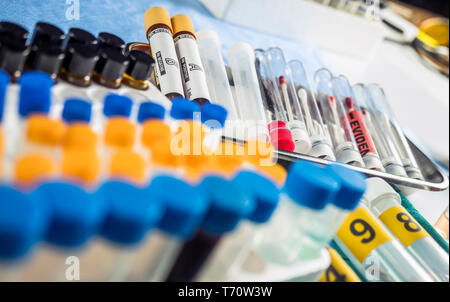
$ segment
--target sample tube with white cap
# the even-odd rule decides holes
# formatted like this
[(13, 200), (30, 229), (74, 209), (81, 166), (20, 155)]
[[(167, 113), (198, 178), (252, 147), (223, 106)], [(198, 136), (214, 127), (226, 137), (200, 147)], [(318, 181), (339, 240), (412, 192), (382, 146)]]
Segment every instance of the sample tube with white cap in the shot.
[(332, 78), (332, 82), (335, 98), (341, 103), (343, 107), (357, 146), (367, 169), (383, 170), (383, 166), (378, 155), (377, 150), (372, 140), (371, 131), (370, 133), (363, 117), (363, 114), (356, 101), (351, 87), (346, 77), (342, 75)]
[(255, 56), (253, 48), (249, 44), (240, 42), (232, 45), (229, 49), (228, 54), (228, 61), (232, 72), (233, 80), (236, 92), (236, 105), (241, 119), (244, 124), (246, 133), (244, 134), (246, 140), (251, 140), (258, 139), (264, 141), (269, 141), (269, 132), (267, 126), (266, 116), (255, 66)]
[(324, 125), (318, 106), (303, 65), (299, 60), (293, 60), (288, 63), (288, 66), (291, 72), (292, 81), (292, 85), (296, 92), (302, 109), (305, 122), (310, 138), (312, 146), (309, 155), (316, 157), (334, 161), (336, 159), (331, 146), (331, 140), (327, 129)]
[(428, 233), (423, 228), (408, 212), (401, 204), (401, 197), (389, 184), (380, 178), (367, 178), (368, 188), (363, 198), (363, 202), (384, 224), (399, 240), (411, 254), (425, 269), (435, 280), (449, 282), (449, 259), (448, 255)]
[(311, 151), (311, 144), (308, 132), (307, 132), (306, 127), (297, 93), (294, 87), (293, 88), (292, 73), (286, 63), (283, 51), (277, 47), (271, 47), (265, 53), (269, 68), (275, 81), (276, 86), (274, 88), (279, 90), (279, 95), (281, 98), (281, 107), (286, 113), (287, 125), (291, 132), (295, 145), (295, 152), (307, 154)]
[(323, 117), (328, 129), (334, 148), (334, 150), (337, 160), (341, 162), (363, 168), (364, 164), (355, 141), (351, 127), (346, 117), (346, 113), (341, 102), (334, 96), (332, 81), (333, 76), (328, 69), (323, 68), (317, 71), (314, 76), (315, 82), (316, 97), (321, 106)]
[(424, 178), (410, 146), (404, 134), (404, 133), (387, 101), (384, 91), (378, 84), (370, 84), (366, 87), (373, 101), (373, 104), (379, 108), (382, 120), (383, 120), (387, 128), (399, 154), (403, 165), (409, 177), (416, 179), (423, 180)]

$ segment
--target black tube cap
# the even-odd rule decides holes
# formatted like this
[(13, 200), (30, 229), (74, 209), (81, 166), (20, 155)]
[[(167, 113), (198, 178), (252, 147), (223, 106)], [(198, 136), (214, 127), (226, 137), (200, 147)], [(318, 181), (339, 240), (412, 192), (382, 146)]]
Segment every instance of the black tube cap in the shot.
[(113, 34), (105, 32), (101, 32), (98, 36), (99, 45), (100, 49), (109, 48), (120, 50), (122, 53), (125, 49), (125, 42), (119, 37)]
[(0, 39), (5, 43), (16, 43), (20, 45), (25, 45), (29, 35), (29, 33), (26, 29), (19, 25), (11, 22), (6, 21), (2, 21), (1, 23), (0, 21)]
[(116, 80), (122, 78), (124, 73), (127, 68), (129, 63), (128, 58), (124, 55), (122, 53), (119, 49), (109, 48), (105, 48), (100, 51), (99, 59), (97, 64), (95, 70), (98, 74), (108, 79)]
[(71, 73), (82, 77), (89, 76), (92, 72), (98, 60), (97, 50), (92, 47), (88, 47), (81, 45), (76, 44), (69, 46), (66, 50), (65, 57), (63, 61), (62, 66), (66, 71)]
[(17, 78), (22, 70), (27, 56), (29, 51), (26, 46), (26, 42), (28, 38), (28, 31), (24, 28), (14, 23), (4, 21), (0, 23), (0, 69), (6, 70), (13, 78)]
[(66, 38), (65, 45), (67, 49), (70, 46), (75, 45), (90, 46), (96, 48), (98, 47), (98, 41), (95, 36), (90, 33), (89, 32), (79, 28), (70, 28)]
[(148, 79), (151, 75), (154, 67), (155, 62), (153, 58), (145, 53), (137, 50), (133, 50), (128, 53), (129, 64), (127, 69), (126, 74), (139, 81), (143, 81)]
[(63, 31), (59, 28), (51, 24), (44, 22), (38, 22), (35, 27), (32, 36), (30, 44), (32, 45), (36, 45), (40, 47), (46, 46), (50, 46), (56, 48), (62, 49), (65, 38), (66, 37)]

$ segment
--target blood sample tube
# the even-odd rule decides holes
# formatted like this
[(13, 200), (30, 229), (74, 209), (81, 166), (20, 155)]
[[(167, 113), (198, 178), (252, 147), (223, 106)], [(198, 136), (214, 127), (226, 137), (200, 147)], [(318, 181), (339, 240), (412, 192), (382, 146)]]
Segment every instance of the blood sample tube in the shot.
[(336, 159), (331, 146), (331, 140), (326, 127), (324, 126), (317, 103), (304, 68), (301, 62), (297, 60), (293, 60), (288, 63), (289, 68), (290, 68), (293, 85), (292, 85), (296, 92), (302, 109), (306, 127), (310, 136), (311, 144), (311, 151), (309, 155), (316, 157), (334, 161)]
[(448, 241), (449, 239), (449, 207), (447, 207), (445, 211), (442, 214), (436, 223), (434, 227), (440, 234), (444, 239)]
[(401, 161), (409, 177), (416, 179), (422, 180), (424, 179), (421, 171), (413, 153), (400, 125), (387, 101), (386, 96), (382, 88), (376, 84), (369, 84), (367, 89), (373, 101), (372, 102), (378, 109), (382, 119), (388, 130), (394, 144), (400, 156)]
[(21, 26), (11, 22), (1, 21), (0, 24), (0, 69), (2, 69), (9, 73), (12, 82), (16, 82), (19, 78), (22, 72), (26, 58), (29, 52), (26, 42), (29, 34), (27, 30)]
[(144, 19), (146, 34), (151, 48), (151, 52), (156, 64), (157, 85), (163, 94), (170, 99), (179, 98), (184, 97), (184, 93), (178, 58), (177, 55), (173, 39), (173, 29), (169, 14), (163, 7), (152, 7), (145, 12)]
[(47, 202), (37, 202), (29, 195), (8, 186), (0, 185), (0, 281), (5, 282), (20, 281), (22, 276), (22, 272), (27, 263), (33, 258), (33, 248), (42, 240), (45, 235), (49, 220), (49, 211)]
[(304, 120), (303, 115), (296, 91), (293, 86), (292, 82), (291, 72), (286, 63), (283, 51), (277, 47), (273, 47), (268, 49), (265, 53), (269, 67), (276, 84), (274, 88), (279, 90), (280, 102), (282, 110), (286, 112), (287, 125), (291, 132), (295, 145), (295, 152), (307, 154), (311, 151), (311, 144)]
[(343, 106), (355, 140), (359, 151), (367, 169), (382, 170), (383, 166), (381, 164), (379, 156), (377, 152), (379, 148), (373, 142), (372, 137), (363, 117), (363, 113), (358, 105), (357, 101), (354, 96), (352, 89), (348, 81), (344, 76), (341, 75), (337, 77), (334, 77), (332, 81), (333, 89), (335, 93), (335, 97)]
[(401, 197), (390, 185), (380, 178), (368, 178), (368, 189), (364, 196), (363, 201), (373, 214), (379, 218), (390, 231), (394, 234), (410, 253), (436, 281), (449, 282), (449, 261), (448, 254), (438, 244), (418, 223), (401, 204)]
[[(408, 177), (402, 163), (399, 155), (389, 134), (389, 130), (384, 122), (381, 114), (372, 104), (373, 102), (365, 86), (361, 84), (357, 84), (353, 86), (353, 90), (358, 97), (357, 99), (361, 107), (363, 120), (368, 126), (369, 131), (374, 139), (381, 162), (384, 168), (388, 173), (399, 176)], [(353, 103), (348, 100), (348, 106)]]
[(125, 85), (135, 89), (142, 90), (146, 91), (149, 87), (149, 80), (152, 74), (154, 67), (155, 61), (152, 56), (141, 51), (135, 50), (131, 50), (128, 54), (129, 63), (124, 75), (123, 76), (123, 82)]
[(254, 51), (250, 45), (246, 43), (236, 43), (229, 48), (228, 55), (228, 61), (232, 72), (233, 80), (236, 91), (236, 105), (241, 119), (244, 124), (245, 132), (244, 139), (249, 140), (258, 139), (264, 141), (270, 141), (269, 132), (267, 126), (266, 116), (258, 80), (255, 63), (255, 55)]
[(228, 111), (228, 120), (234, 121), (239, 119), (237, 110), (230, 86), (221, 50), (221, 43), (219, 37), (215, 31), (209, 30), (202, 30), (196, 33), (199, 51), (205, 72), (208, 89), (213, 104), (217, 104), (222, 106)]
[(180, 14), (172, 17), (171, 21), (173, 30), (173, 36), (175, 47), (178, 57), (184, 86), (185, 96), (188, 99), (196, 101), (200, 106), (209, 102), (211, 98), (208, 89), (203, 65), (200, 56), (194, 29), (193, 25), (189, 17), (185, 15)]
[(202, 269), (219, 242), (225, 234), (235, 230), (241, 220), (247, 217), (253, 212), (256, 206), (254, 200), (248, 198), (242, 190), (235, 184), (222, 178), (214, 176), (209, 176), (204, 178), (199, 187), (200, 190), (203, 190), (209, 204), (209, 208), (200, 229), (189, 241), (185, 242), (165, 281), (175, 282), (173, 281), (183, 282), (195, 280), (198, 273)]
[(333, 90), (332, 81), (333, 76), (328, 69), (323, 68), (317, 71), (314, 76), (315, 84), (316, 97), (320, 104), (325, 124), (326, 124), (334, 147), (334, 152), (338, 161), (353, 165), (359, 167), (363, 167), (364, 164), (355, 141), (351, 127), (346, 117), (346, 113), (340, 100), (337, 99)]
[(122, 53), (124, 53), (126, 45), (124, 41), (119, 37), (111, 33), (106, 32), (102, 32), (98, 34), (98, 38), (97, 38), (99, 46), (100, 49), (104, 49), (109, 48), (115, 49), (121, 52)]

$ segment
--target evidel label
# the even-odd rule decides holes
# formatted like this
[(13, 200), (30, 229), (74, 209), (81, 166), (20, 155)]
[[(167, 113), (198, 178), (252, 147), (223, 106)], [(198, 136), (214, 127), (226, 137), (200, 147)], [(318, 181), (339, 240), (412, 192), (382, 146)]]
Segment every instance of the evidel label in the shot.
[(375, 147), (368, 130), (364, 122), (362, 113), (358, 110), (352, 110), (347, 113), (347, 115), (353, 134), (360, 153), (363, 158), (367, 153), (377, 154)]

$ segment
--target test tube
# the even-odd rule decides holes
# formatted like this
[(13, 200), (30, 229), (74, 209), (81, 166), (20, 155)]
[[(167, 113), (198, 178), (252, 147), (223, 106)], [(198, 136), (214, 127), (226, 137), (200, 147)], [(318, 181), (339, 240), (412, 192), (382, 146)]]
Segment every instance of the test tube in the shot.
[(220, 38), (216, 32), (212, 30), (202, 30), (197, 33), (197, 42), (203, 66), (205, 70), (206, 80), (212, 103), (223, 106), (228, 111), (228, 119), (234, 121), (239, 119), (239, 117), (231, 90), (222, 54)]
[(173, 31), (173, 36), (175, 47), (178, 57), (184, 86), (185, 96), (188, 99), (196, 101), (200, 106), (205, 103), (209, 103), (211, 98), (209, 93), (204, 70), (199, 51), (193, 25), (191, 20), (187, 15), (179, 14), (172, 17), (171, 20)]
[(350, 125), (346, 117), (346, 113), (340, 100), (338, 99), (333, 90), (332, 80), (333, 76), (328, 69), (323, 68), (317, 71), (314, 76), (315, 84), (316, 97), (319, 102), (322, 112), (325, 124), (326, 124), (334, 147), (334, 152), (338, 161), (359, 167), (363, 167), (364, 164), (360, 154)]
[(375, 146), (372, 138), (373, 132), (369, 130), (363, 117), (363, 113), (358, 103), (360, 100), (355, 98), (351, 87), (346, 77), (342, 75), (334, 77), (332, 81), (333, 89), (335, 93), (335, 97), (343, 106), (357, 146), (365, 165), (369, 169), (379, 170), (383, 171), (383, 166), (380, 160), (377, 150), (379, 145)]
[(293, 85), (292, 72), (288, 66), (287, 66), (283, 51), (277, 47), (272, 47), (265, 52), (270, 70), (275, 80), (275, 87), (273, 88), (279, 90), (281, 108), (286, 114), (286, 118), (287, 125), (291, 132), (295, 145), (295, 152), (307, 154), (311, 151), (311, 144), (306, 127), (297, 93)]
[(375, 107), (368, 91), (363, 84), (357, 84), (353, 86), (353, 90), (358, 97), (358, 101), (361, 107), (363, 117), (369, 128), (376, 145), (376, 149), (378, 152), (383, 166), (386, 171), (391, 174), (404, 177), (408, 177), (401, 161), (400, 156), (396, 149), (391, 137), (390, 138), (389, 130), (383, 120), (381, 113)]
[(330, 256), (331, 260), (330, 266), (326, 269), (319, 281), (320, 282), (362, 282), (358, 276), (352, 269), (338, 253), (334, 248), (328, 248), (328, 252)]
[(409, 177), (420, 180), (424, 179), (421, 171), (413, 153), (400, 125), (387, 101), (384, 91), (378, 84), (369, 84), (367, 89), (372, 99), (372, 104), (379, 109), (380, 117), (386, 126), (400, 156), (401, 161)]
[[(315, 243), (313, 238), (309, 238), (313, 228), (317, 228), (317, 232), (330, 232), (325, 228), (324, 220), (329, 222), (332, 217), (323, 217), (324, 209), (336, 196), (341, 185), (324, 169), (316, 165), (304, 161), (300, 161), (293, 164), (289, 171), (283, 192), (280, 199), (280, 203), (270, 223), (264, 227), (264, 235), (257, 247), (258, 254), (264, 258), (268, 262), (283, 265), (290, 265), (300, 258), (299, 252), (305, 247), (305, 243)], [(306, 252), (301, 256), (306, 256), (309, 260), (312, 255), (307, 255)]]
[(193, 281), (201, 270), (220, 241), (225, 234), (235, 230), (241, 220), (245, 218), (254, 211), (256, 205), (253, 200), (248, 198), (242, 190), (235, 184), (222, 178), (215, 176), (206, 176), (198, 187), (203, 191), (209, 203), (209, 208), (205, 217), (201, 225), (201, 229), (197, 231), (193, 238), (185, 242), (166, 279), (164, 280), (172, 282)]
[(356, 210), (349, 214), (338, 231), (334, 240), (337, 245), (349, 259), (367, 281), (372, 282), (432, 282), (433, 280), (422, 267), (391, 234), (376, 217), (372, 215), (364, 205), (360, 205)]
[(152, 55), (155, 61), (156, 70), (157, 84), (162, 93), (169, 99), (180, 98), (184, 97), (184, 93), (179, 63), (173, 39), (173, 29), (169, 14), (163, 7), (152, 7), (145, 12), (144, 21), (147, 38), (151, 47)]
[(129, 64), (124, 74), (123, 79), (123, 83), (128, 86), (135, 89), (146, 91), (149, 87), (149, 80), (152, 74), (154, 68), (155, 61), (152, 56), (142, 51), (136, 50), (130, 50), (128, 56)]
[(311, 156), (325, 159), (333, 161), (336, 159), (331, 146), (331, 139), (326, 127), (324, 125), (314, 94), (303, 66), (301, 62), (297, 60), (291, 60), (288, 64), (292, 74), (293, 86), (298, 96), (305, 121), (312, 145), (310, 154)]
[(445, 240), (448, 241), (449, 239), (449, 207), (447, 207), (445, 211), (442, 214), (436, 223), (434, 227)]
[(20, 281), (23, 268), (28, 264), (33, 256), (33, 250), (37, 243), (42, 240), (48, 225), (49, 215), (49, 211), (47, 203), (36, 202), (31, 196), (9, 186), (4, 185), (0, 185), (0, 281), (5, 282)]
[(19, 25), (8, 21), (0, 21), (0, 68), (6, 71), (10, 76), (11, 82), (16, 83), (20, 76), (21, 76), (26, 58), (29, 52), (26, 42), (28, 38), (29, 33), (26, 29)]
[(255, 172), (249, 171), (241, 171), (234, 177), (233, 182), (237, 184), (245, 193), (250, 198), (254, 199), (256, 206), (255, 210), (250, 214), (247, 221), (243, 221), (236, 231), (225, 238), (221, 241), (208, 262), (208, 265), (199, 274), (199, 280), (204, 281), (223, 281), (228, 280), (239, 271), (241, 266), (249, 252), (250, 248), (259, 240), (261, 233), (261, 226), (269, 221), (278, 204), (280, 192), (280, 189), (269, 179)]
[(401, 197), (390, 185), (380, 178), (368, 178), (368, 189), (363, 199), (364, 204), (370, 209), (399, 240), (412, 255), (436, 281), (449, 282), (449, 260), (448, 255), (438, 244), (407, 211), (401, 204)]
[(251, 140), (258, 139), (264, 141), (269, 141), (269, 132), (267, 126), (267, 121), (255, 65), (255, 54), (251, 46), (246, 43), (236, 43), (229, 48), (228, 55), (228, 60), (232, 73), (234, 85), (236, 92), (236, 105), (241, 119), (246, 127), (246, 131), (245, 140)]
[(205, 136), (203, 140), (203, 144), (208, 148), (213, 151), (217, 149), (222, 139), (223, 129), (224, 128), (228, 113), (225, 108), (219, 105), (213, 104), (205, 104), (201, 110), (201, 120), (206, 130)]

